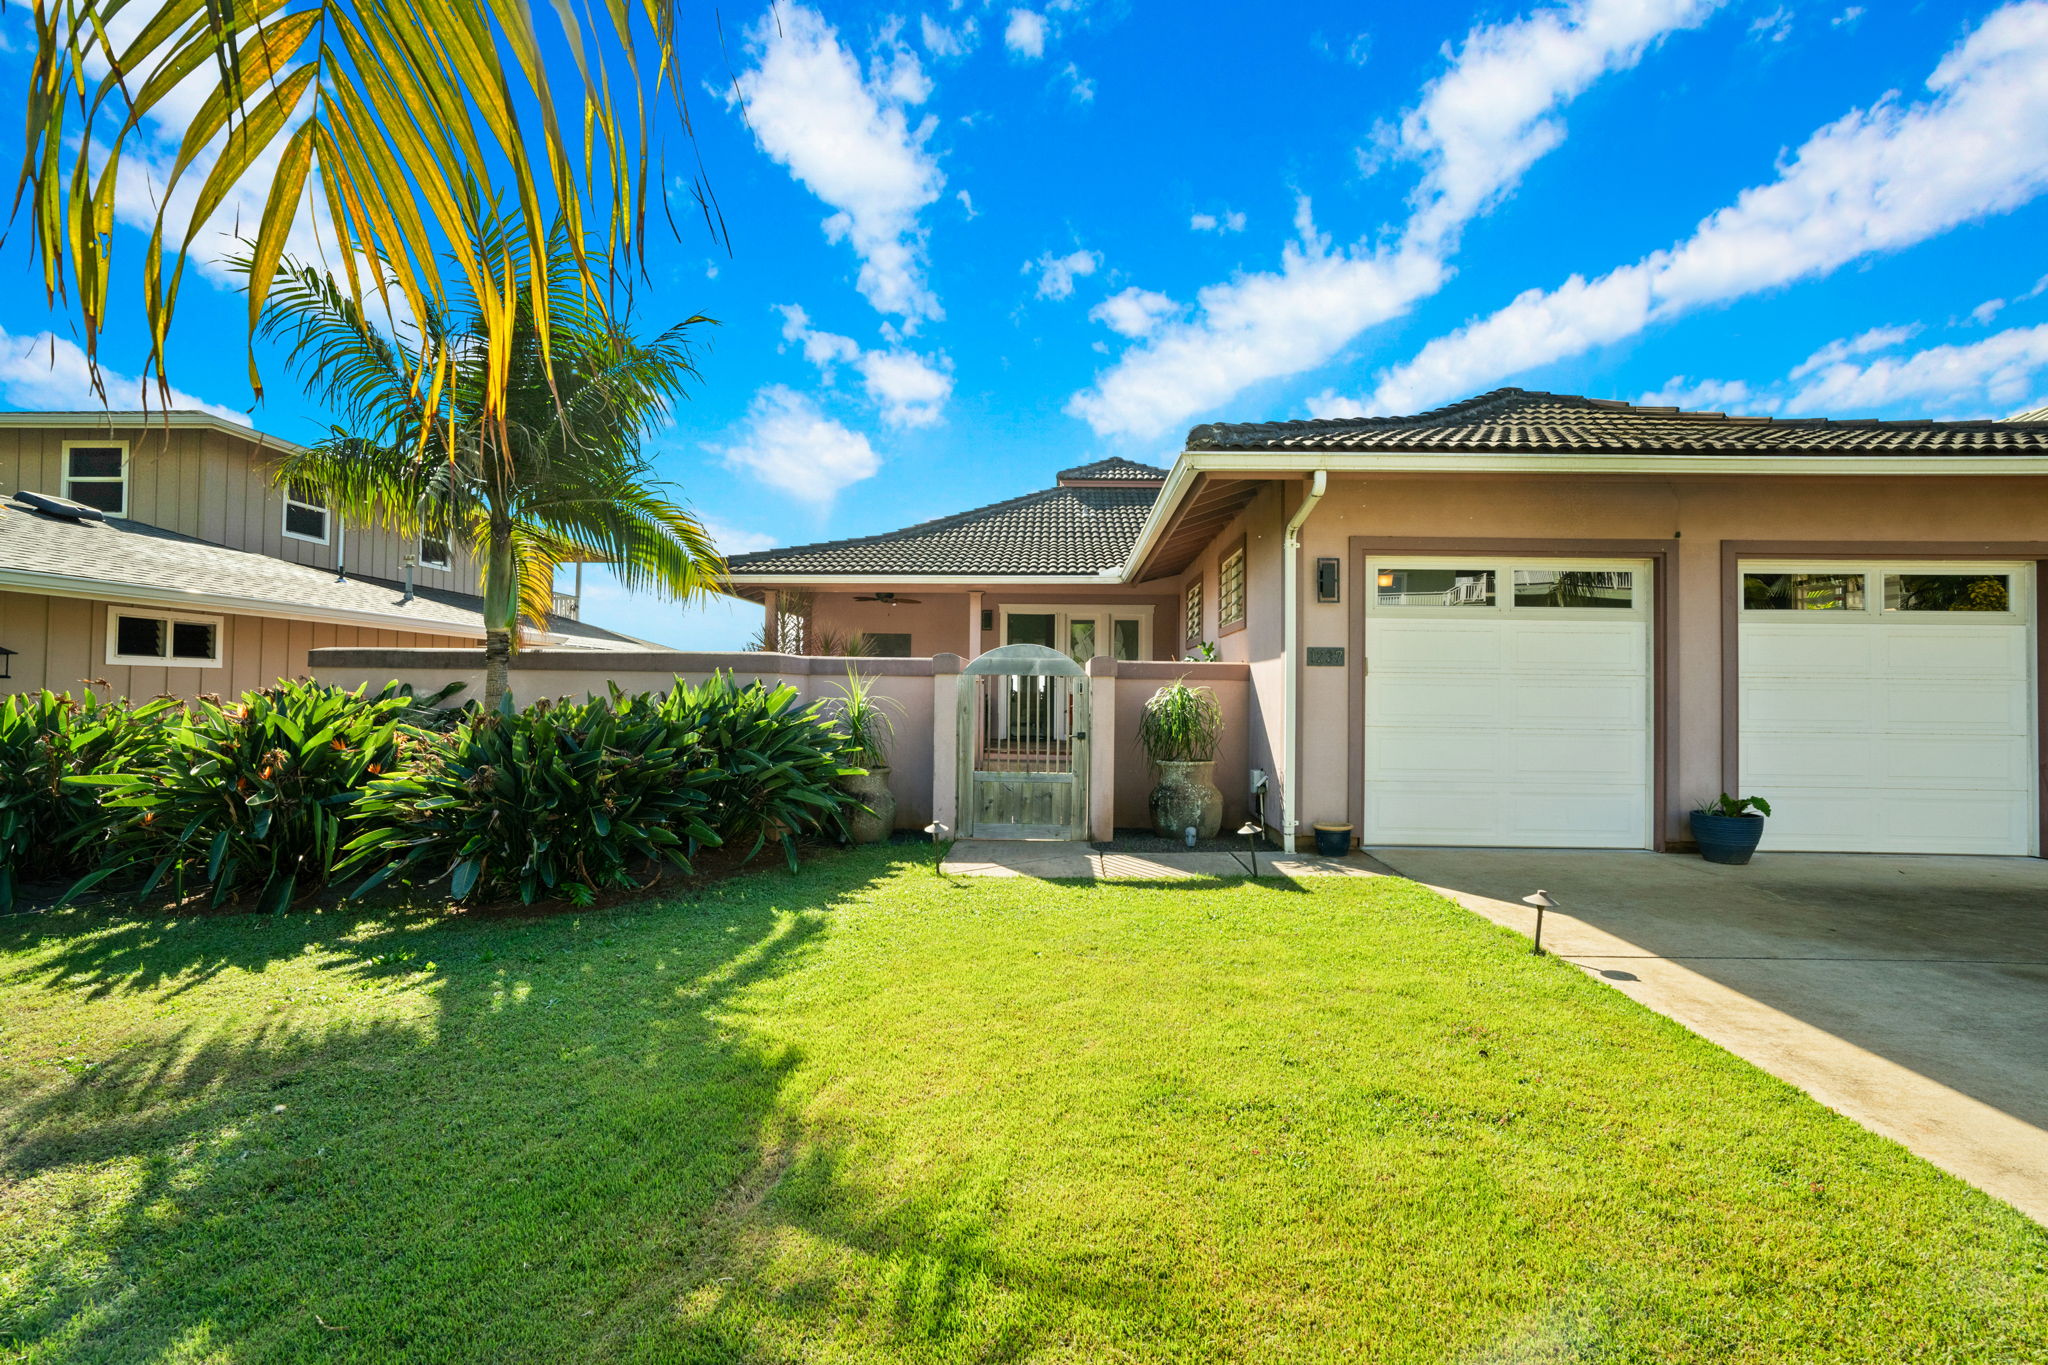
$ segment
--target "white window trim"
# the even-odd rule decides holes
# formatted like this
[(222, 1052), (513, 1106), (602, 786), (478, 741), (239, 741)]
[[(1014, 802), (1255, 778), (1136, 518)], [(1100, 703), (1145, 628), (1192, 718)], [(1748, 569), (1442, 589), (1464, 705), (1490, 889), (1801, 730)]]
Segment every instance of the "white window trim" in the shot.
[[(331, 541), (334, 518), (333, 510), (326, 504), (306, 502), (294, 497), (287, 484), (283, 489), (283, 505), (280, 516), (280, 526), (282, 534), (286, 539), (327, 546)], [(295, 507), (319, 512), (322, 516), (323, 533), (317, 537), (300, 534), (290, 529), (289, 520), (291, 510)]]
[(1154, 608), (1152, 604), (1055, 604), (1017, 603), (998, 607), (997, 642), (1007, 641), (1009, 619), (1014, 614), (1039, 615), (1051, 614), (1055, 616), (1055, 641), (1067, 639), (1070, 620), (1076, 616), (1094, 619), (1097, 623), (1098, 652), (1105, 644), (1113, 657), (1113, 621), (1118, 618), (1139, 620), (1140, 626), (1139, 650), (1142, 660), (1150, 660), (1153, 653), (1153, 626)]
[(90, 448), (97, 449), (115, 447), (121, 451), (121, 470), (118, 480), (101, 477), (85, 477), (75, 481), (81, 483), (105, 484), (118, 482), (121, 490), (121, 505), (118, 510), (106, 512), (110, 516), (127, 517), (130, 509), (130, 447), (128, 441), (116, 439), (93, 439), (89, 440), (65, 440), (61, 446), (60, 486), (64, 497), (70, 498), (70, 489), (74, 481), (70, 471), (70, 458), (73, 448)]
[[(1559, 621), (1578, 619), (1615, 621), (1649, 616), (1654, 599), (1654, 563), (1641, 559), (1530, 555), (1507, 558), (1491, 554), (1459, 556), (1403, 555), (1374, 556), (1369, 562), (1364, 587), (1367, 611), (1405, 618), (1469, 620), (1501, 615)], [(1627, 608), (1578, 608), (1528, 605), (1518, 606), (1513, 602), (1513, 574), (1516, 569), (1552, 568), (1632, 571), (1632, 604)], [(1493, 606), (1406, 605), (1379, 601), (1378, 573), (1407, 568), (1491, 569), (1495, 576), (1495, 601)]]
[(443, 545), (447, 552), (447, 557), (439, 561), (434, 561), (427, 558), (426, 546), (428, 538), (423, 532), (417, 539), (414, 556), (416, 567), (438, 571), (448, 571), (452, 569), (453, 551), (452, 543), (445, 538), (441, 538)]
[[(108, 665), (136, 667), (213, 668), (222, 667), (225, 639), (225, 618), (214, 615), (168, 612), (153, 608), (113, 605), (107, 608), (105, 654)], [(123, 655), (118, 652), (118, 618), (124, 616), (156, 620), (164, 623), (166, 648), (169, 648), (172, 627), (177, 623), (204, 624), (213, 627), (214, 656), (210, 659), (202, 660), (185, 658)]]
[[(1909, 559), (1905, 560), (1740, 560), (1736, 566), (1735, 594), (1740, 620), (1763, 622), (1774, 621), (1812, 623), (1827, 621), (1868, 624), (1874, 621), (1938, 625), (1942, 623), (1968, 624), (2031, 618), (2032, 565), (2025, 561)], [(2008, 610), (2004, 612), (1954, 611), (1909, 612), (1884, 608), (1884, 575), (1902, 573), (1967, 574), (1971, 573), (2000, 574), (2008, 579)], [(1861, 574), (1864, 579), (1864, 607), (1859, 610), (1792, 610), (1748, 607), (1744, 599), (1743, 576), (1753, 573)]]

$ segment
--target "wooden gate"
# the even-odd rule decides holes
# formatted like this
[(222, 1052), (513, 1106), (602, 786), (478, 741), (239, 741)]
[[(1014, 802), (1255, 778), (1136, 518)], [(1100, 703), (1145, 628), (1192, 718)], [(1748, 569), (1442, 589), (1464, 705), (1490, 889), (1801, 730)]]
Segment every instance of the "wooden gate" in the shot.
[(1044, 646), (1020, 644), (992, 649), (964, 667), (961, 692), (962, 836), (998, 839), (1080, 839), (1088, 835), (1088, 780), (1089, 688), (1083, 668), (1068, 655)]

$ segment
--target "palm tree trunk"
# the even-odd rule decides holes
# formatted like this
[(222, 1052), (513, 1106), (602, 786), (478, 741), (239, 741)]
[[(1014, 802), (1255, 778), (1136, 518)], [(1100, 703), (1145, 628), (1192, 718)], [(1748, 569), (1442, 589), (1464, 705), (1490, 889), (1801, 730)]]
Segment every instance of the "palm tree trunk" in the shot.
[(484, 710), (494, 714), (509, 690), (509, 669), (518, 619), (519, 587), (513, 560), (512, 527), (509, 518), (491, 517), (483, 580), (485, 644)]

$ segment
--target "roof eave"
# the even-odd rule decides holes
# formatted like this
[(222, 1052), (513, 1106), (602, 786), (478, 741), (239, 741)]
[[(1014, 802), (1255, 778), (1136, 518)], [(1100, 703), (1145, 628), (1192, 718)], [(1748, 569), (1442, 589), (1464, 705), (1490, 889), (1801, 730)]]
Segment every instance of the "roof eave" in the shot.
[(115, 412), (86, 410), (53, 412), (21, 411), (0, 412), (0, 428), (26, 428), (145, 429), (151, 427), (190, 430), (209, 430), (232, 436), (258, 446), (288, 454), (300, 452), (303, 448), (292, 442), (266, 434), (251, 426), (224, 419), (209, 413), (191, 412)]
[(0, 567), (0, 590), (22, 591), (48, 596), (90, 599), (222, 614), (315, 621), (413, 633), (483, 638), (485, 633), (480, 618), (476, 625), (333, 606), (304, 604), (150, 585), (134, 584)]

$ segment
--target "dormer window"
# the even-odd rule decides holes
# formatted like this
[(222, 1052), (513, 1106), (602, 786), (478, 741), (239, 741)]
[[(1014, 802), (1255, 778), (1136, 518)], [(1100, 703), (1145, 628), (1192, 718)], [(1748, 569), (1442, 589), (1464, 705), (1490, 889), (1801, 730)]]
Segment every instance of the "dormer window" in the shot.
[(124, 443), (66, 442), (64, 448), (64, 496), (113, 516), (126, 516), (127, 464), (128, 449)]
[(310, 488), (300, 484), (291, 484), (285, 491), (282, 530), (286, 538), (320, 544), (328, 544), (330, 513), (327, 507)]
[(446, 570), (451, 567), (451, 557), (449, 545), (444, 538), (423, 534), (419, 541), (417, 561), (420, 567), (429, 569)]

